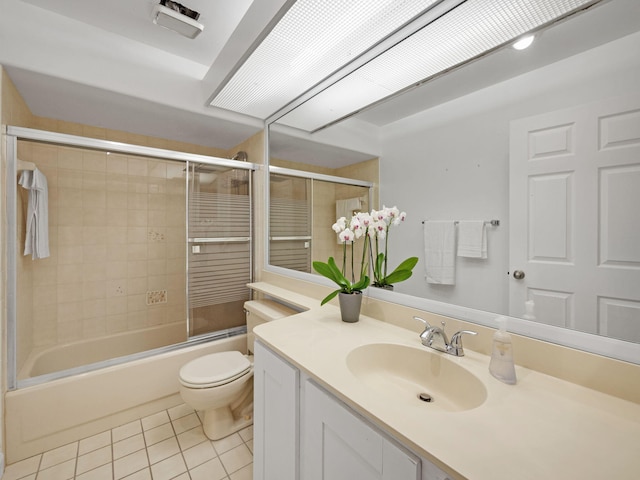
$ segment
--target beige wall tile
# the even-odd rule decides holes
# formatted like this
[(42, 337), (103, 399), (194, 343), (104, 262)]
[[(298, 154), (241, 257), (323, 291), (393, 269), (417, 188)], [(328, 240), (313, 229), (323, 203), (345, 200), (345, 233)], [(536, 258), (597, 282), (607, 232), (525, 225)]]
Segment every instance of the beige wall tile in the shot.
[(110, 210), (124, 210), (128, 209), (128, 197), (126, 193), (119, 191), (108, 191), (106, 199), (107, 199), (107, 208)]
[(106, 167), (106, 171), (111, 174), (119, 174), (126, 175), (128, 171), (128, 158), (126, 155), (116, 154), (111, 153), (107, 156)]
[(105, 298), (106, 294), (106, 281), (102, 280), (103, 281), (92, 281), (83, 283), (83, 300), (89, 300)]
[[(57, 222), (60, 227), (65, 227), (72, 226), (79, 227), (83, 226), (84, 222), (84, 210), (80, 207), (67, 207), (63, 208), (56, 209), (57, 213)], [(53, 224), (54, 219), (50, 217), (50, 220)]]
[(125, 261), (108, 261), (106, 267), (106, 278), (114, 280), (117, 279), (126, 279), (128, 275), (128, 263)]
[[(84, 263), (90, 266), (90, 268), (94, 268), (94, 264), (100, 264), (104, 263), (108, 260), (107, 255), (107, 245), (87, 245), (83, 247), (84, 255)], [(104, 275), (103, 265), (100, 265), (101, 273)]]
[(85, 321), (89, 318), (100, 317), (104, 317), (106, 314), (106, 299), (94, 299), (92, 300), (87, 300), (83, 301), (82, 306), (82, 311), (83, 317), (82, 317)]
[[(127, 304), (128, 302), (126, 296), (121, 295), (115, 298), (109, 298), (106, 307), (106, 312), (108, 316), (119, 315), (126, 315), (127, 311)], [(122, 320), (126, 325), (126, 316)]]
[(60, 245), (57, 249), (57, 255), (58, 265), (81, 263), (83, 262), (83, 255), (84, 247), (80, 246), (64, 246)]
[(127, 295), (146, 295), (148, 290), (147, 285), (148, 281), (148, 277), (144, 276), (145, 277), (131, 278), (127, 280)]
[(77, 302), (82, 301), (83, 297), (82, 290), (82, 282), (78, 281), (75, 283), (57, 283), (57, 292), (58, 302), (61, 303)]
[[(106, 172), (107, 156), (105, 152), (85, 151), (83, 153), (83, 170), (93, 172)], [(98, 137), (92, 137), (95, 138), (100, 138)]]
[(107, 243), (107, 232), (110, 230), (106, 227), (84, 226), (82, 227), (83, 235), (83, 245), (98, 245)]

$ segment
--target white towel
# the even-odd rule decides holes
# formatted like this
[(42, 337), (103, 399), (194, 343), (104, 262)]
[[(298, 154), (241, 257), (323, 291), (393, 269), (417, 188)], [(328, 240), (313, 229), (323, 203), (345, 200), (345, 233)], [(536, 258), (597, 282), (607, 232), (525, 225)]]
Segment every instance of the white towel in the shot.
[(458, 239), (457, 256), (462, 257), (487, 259), (487, 235), (485, 221), (460, 221), (458, 225)]
[(23, 188), (29, 190), (26, 223), (26, 237), (25, 242), (24, 255), (32, 254), (32, 259), (40, 259), (49, 257), (50, 253), (49, 248), (48, 221), (48, 184), (45, 176), (37, 168), (33, 170), (24, 170), (20, 178), (19, 183)]
[(424, 221), (424, 228), (425, 262), (426, 278), (428, 283), (436, 284), (451, 285), (455, 285), (455, 225), (454, 221)]

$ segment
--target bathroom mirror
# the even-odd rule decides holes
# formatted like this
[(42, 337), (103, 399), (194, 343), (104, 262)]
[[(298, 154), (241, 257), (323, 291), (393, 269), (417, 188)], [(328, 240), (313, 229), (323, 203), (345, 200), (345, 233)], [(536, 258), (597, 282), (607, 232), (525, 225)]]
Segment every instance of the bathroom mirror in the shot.
[[(599, 167), (596, 180), (599, 191), (621, 189), (616, 201), (613, 195), (590, 203), (592, 210), (577, 213), (575, 199), (568, 213), (601, 220), (616, 205), (638, 203), (638, 171), (640, 68), (639, 6), (631, 0), (612, 0), (540, 32), (532, 47), (521, 52), (505, 47), (364, 111), (341, 123), (312, 134), (301, 132), (289, 136), (270, 133), (270, 156), (302, 163), (309, 162), (304, 153), (309, 142), (338, 145), (345, 137), (342, 128), (367, 156), (380, 155), (380, 204), (395, 205), (408, 213), (407, 222), (391, 233), (389, 257), (393, 265), (414, 254), (421, 259), (411, 279), (395, 286), (394, 293), (369, 288), (371, 296), (490, 325), (497, 313), (521, 318), (526, 313), (524, 300), (515, 305), (511, 297), (518, 286), (513, 270), (529, 269), (513, 263), (514, 248), (531, 246), (531, 237), (523, 237), (514, 206), (515, 195), (527, 191), (528, 185), (510, 185), (510, 146), (521, 119), (539, 119), (546, 115), (561, 115), (579, 108), (590, 108), (614, 97), (622, 98), (624, 114), (599, 123), (602, 132), (618, 121), (628, 135), (614, 150), (630, 147), (637, 160), (623, 167)], [(597, 254), (599, 269), (624, 268), (623, 283), (631, 287), (631, 296), (606, 294), (588, 305), (596, 321), (584, 326), (580, 317), (581, 300), (540, 284), (536, 288), (538, 308), (560, 313), (531, 321), (512, 320), (513, 331), (639, 363), (640, 298), (633, 297), (640, 289), (640, 264), (638, 253), (640, 218), (631, 210), (624, 219), (608, 220), (619, 226), (616, 240), (624, 258), (613, 258), (608, 262), (600, 240), (606, 232), (597, 224), (563, 242), (575, 251), (587, 244), (600, 245)], [(499, 226), (487, 226), (488, 259), (456, 258), (456, 285), (431, 285), (425, 281), (423, 231), (423, 220), (500, 220)], [(573, 195), (568, 189), (542, 189), (554, 201)], [(551, 150), (564, 147), (560, 138), (551, 135), (540, 139)], [(558, 217), (549, 219), (548, 231), (557, 233), (561, 225)], [(373, 129), (379, 137), (378, 148), (366, 138)], [(614, 312), (621, 320), (617, 326), (606, 322)], [(539, 258), (536, 266), (555, 263), (553, 258)], [(286, 115), (277, 122), (291, 126)], [(567, 142), (576, 140), (564, 135)]]

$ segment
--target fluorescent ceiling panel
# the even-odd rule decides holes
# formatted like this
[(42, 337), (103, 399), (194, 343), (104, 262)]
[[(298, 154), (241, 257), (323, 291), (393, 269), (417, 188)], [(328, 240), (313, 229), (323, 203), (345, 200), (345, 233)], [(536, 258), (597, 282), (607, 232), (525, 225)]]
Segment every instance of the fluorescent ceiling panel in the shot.
[(435, 4), (440, 0), (348, 0), (298, 0), (211, 102), (211, 106), (227, 109), (265, 119), (380, 41)]
[(311, 132), (316, 131), (391, 95), (472, 59), (488, 51), (510, 42), (527, 32), (540, 28), (587, 5), (595, 3), (594, 0), (467, 0), (467, 1), (368, 63), (318, 94), (282, 118), (277, 122)]

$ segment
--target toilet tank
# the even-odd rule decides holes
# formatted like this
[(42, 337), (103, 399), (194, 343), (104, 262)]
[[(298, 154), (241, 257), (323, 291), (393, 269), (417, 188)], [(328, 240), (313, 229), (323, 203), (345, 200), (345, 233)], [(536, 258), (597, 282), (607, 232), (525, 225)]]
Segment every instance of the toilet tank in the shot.
[(295, 314), (300, 312), (272, 300), (252, 300), (245, 302), (244, 307), (246, 313), (247, 333), (247, 345), (248, 353), (253, 354), (254, 348), (254, 336), (253, 331), (254, 327), (260, 324)]

